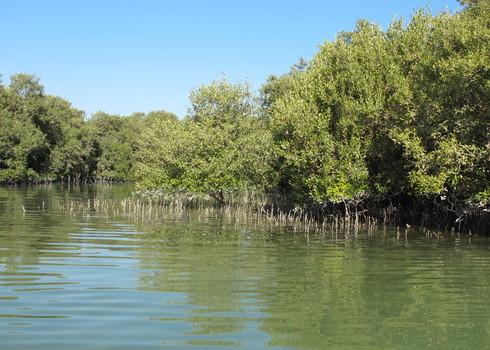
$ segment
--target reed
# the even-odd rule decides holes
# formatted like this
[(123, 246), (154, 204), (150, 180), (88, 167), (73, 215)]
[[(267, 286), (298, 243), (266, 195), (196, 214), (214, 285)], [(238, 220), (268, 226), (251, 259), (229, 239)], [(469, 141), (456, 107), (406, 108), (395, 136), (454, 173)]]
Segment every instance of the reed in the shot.
[[(297, 233), (327, 235), (337, 235), (341, 232), (356, 237), (360, 231), (365, 232), (373, 236), (375, 232), (390, 230), (392, 226), (389, 218), (397, 210), (392, 206), (388, 206), (383, 209), (384, 218), (370, 216), (365, 209), (342, 205), (325, 208), (301, 208), (293, 207), (283, 198), (249, 194), (246, 196), (230, 195), (225, 198), (225, 203), (220, 205), (217, 201), (208, 196), (190, 196), (183, 193), (177, 193), (170, 195), (157, 192), (134, 192), (131, 196), (121, 199), (95, 197), (78, 201), (70, 200), (59, 203), (59, 208), (73, 215), (117, 217), (123, 215), (134, 221), (151, 222), (169, 218), (186, 220), (195, 219), (202, 221), (217, 219), (239, 226), (280, 228), (281, 227)], [(446, 233), (455, 232), (455, 227), (443, 229), (431, 227), (430, 229), (422, 228), (428, 238), (439, 238)], [(395, 225), (394, 237), (398, 240), (407, 239), (410, 233), (410, 225), (404, 224)]]
[(96, 197), (85, 200), (76, 201), (70, 200), (59, 204), (59, 208), (67, 212), (71, 215), (117, 217), (121, 215), (128, 216), (132, 221), (148, 222), (171, 218), (190, 219), (191, 215), (196, 219), (202, 221), (218, 218), (236, 226), (268, 227), (273, 228), (281, 227), (290, 229), (297, 233), (312, 234), (323, 234), (348, 227), (356, 227), (356, 230), (363, 228), (372, 228), (376, 223), (373, 217), (366, 221), (353, 218), (348, 219), (339, 215), (323, 217), (320, 219), (312, 213), (303, 209), (293, 209), (285, 210), (267, 198), (263, 197), (254, 200), (247, 198), (232, 197), (223, 205), (217, 205), (215, 201), (204, 196), (197, 196), (191, 197), (180, 194), (173, 196), (164, 196), (156, 194), (146, 194), (136, 193), (131, 196), (120, 200), (98, 198)]

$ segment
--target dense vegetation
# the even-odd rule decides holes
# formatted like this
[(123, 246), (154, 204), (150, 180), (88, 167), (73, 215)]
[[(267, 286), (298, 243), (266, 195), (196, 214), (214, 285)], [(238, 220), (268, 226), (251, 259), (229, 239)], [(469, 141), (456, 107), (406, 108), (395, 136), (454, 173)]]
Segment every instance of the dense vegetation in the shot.
[(102, 179), (134, 180), (135, 153), (137, 149), (135, 142), (153, 121), (163, 118), (177, 118), (174, 114), (161, 111), (147, 114), (136, 113), (128, 117), (122, 117), (101, 112), (94, 114), (90, 120), (86, 121), (84, 112), (73, 108), (69, 102), (57, 96), (46, 95), (38, 77), (27, 74), (17, 74), (11, 77), (8, 88), (0, 84), (0, 182), (27, 181), (31, 182), (62, 179), (72, 179), (76, 180), (93, 178)]
[(0, 181), (72, 178), (102, 178), (136, 180), (141, 188), (207, 194), (223, 202), (224, 193), (245, 190), (285, 194), (296, 203), (320, 206), (335, 203), (356, 203), (368, 198), (428, 202), (453, 213), (458, 220), (470, 212), (488, 213), (490, 198), (490, 3), (486, 0), (461, 0), (464, 9), (456, 13), (443, 12), (436, 15), (427, 10), (415, 11), (409, 23), (397, 18), (386, 31), (366, 20), (359, 20), (353, 32), (340, 32), (335, 41), (321, 45), (317, 54), (308, 62), (302, 60), (283, 76), (270, 76), (257, 95), (249, 84), (233, 84), (225, 78), (191, 90), (189, 114), (182, 119), (163, 111), (121, 117), (99, 112), (86, 121), (83, 112), (75, 109), (62, 98), (45, 95), (37, 77), (24, 74), (13, 75), (9, 86), (0, 85)]

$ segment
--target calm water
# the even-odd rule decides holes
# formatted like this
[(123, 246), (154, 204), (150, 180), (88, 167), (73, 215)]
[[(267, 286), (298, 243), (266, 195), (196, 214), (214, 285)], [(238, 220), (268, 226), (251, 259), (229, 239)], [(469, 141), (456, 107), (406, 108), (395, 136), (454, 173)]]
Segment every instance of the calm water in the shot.
[(131, 186), (0, 188), (0, 349), (142, 349), (151, 348), (184, 349), (259, 349), (263, 348), (294, 349), (490, 349), (490, 260), (489, 239), (463, 236), (428, 237), (412, 227), (406, 236), (403, 229), (398, 236), (396, 228), (370, 232), (327, 232), (323, 234), (306, 233), (292, 227), (277, 227), (266, 222), (236, 220), (232, 217), (200, 212), (164, 215), (154, 220), (139, 220), (126, 213), (106, 215), (95, 212), (70, 211), (63, 207), (66, 203), (96, 198), (123, 198), (131, 193)]

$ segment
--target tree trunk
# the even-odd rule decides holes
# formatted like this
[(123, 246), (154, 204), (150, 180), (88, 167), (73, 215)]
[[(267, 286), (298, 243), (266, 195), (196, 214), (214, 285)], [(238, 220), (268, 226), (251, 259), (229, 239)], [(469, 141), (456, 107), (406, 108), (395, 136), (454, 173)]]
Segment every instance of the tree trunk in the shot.
[(218, 202), (220, 206), (223, 206), (225, 204), (224, 195), (222, 189), (219, 190), (215, 192), (210, 193), (210, 196)]

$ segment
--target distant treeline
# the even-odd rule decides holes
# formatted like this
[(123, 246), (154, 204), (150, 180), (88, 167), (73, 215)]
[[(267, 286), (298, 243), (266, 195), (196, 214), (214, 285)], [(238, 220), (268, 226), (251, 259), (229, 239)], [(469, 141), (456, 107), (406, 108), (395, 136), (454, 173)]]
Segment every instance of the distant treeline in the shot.
[(136, 113), (128, 117), (122, 117), (101, 112), (94, 114), (89, 120), (85, 120), (85, 113), (72, 107), (69, 102), (57, 96), (46, 95), (43, 87), (36, 76), (25, 74), (12, 75), (8, 88), (0, 84), (0, 181), (5, 182), (21, 181), (26, 182), (85, 179), (90, 178), (120, 180), (135, 180), (134, 166), (136, 162), (137, 141), (154, 120), (168, 118), (177, 120), (176, 115), (161, 111), (146, 114)]
[(65, 99), (44, 94), (43, 87), (35, 76), (23, 74), (13, 75), (9, 86), (0, 86), (0, 181), (78, 178), (135, 180), (141, 188), (208, 194), (221, 201), (226, 193), (243, 190), (286, 194), (297, 203), (322, 206), (331, 203), (359, 203), (367, 198), (384, 201), (402, 197), (406, 201), (422, 200), (453, 214), (459, 221), (472, 211), (488, 216), (490, 193), (490, 3), (486, 0), (459, 1), (465, 7), (458, 13), (441, 12), (434, 16), (428, 9), (415, 12), (409, 22), (399, 19), (393, 21), (387, 30), (366, 20), (359, 20), (353, 32), (339, 32), (335, 41), (325, 43), (310, 61), (301, 60), (282, 76), (270, 76), (257, 94), (248, 83), (232, 83), (225, 78), (191, 90), (188, 114), (183, 120), (168, 112), (137, 113), (124, 117), (99, 112), (86, 121), (83, 112), (74, 108)]

